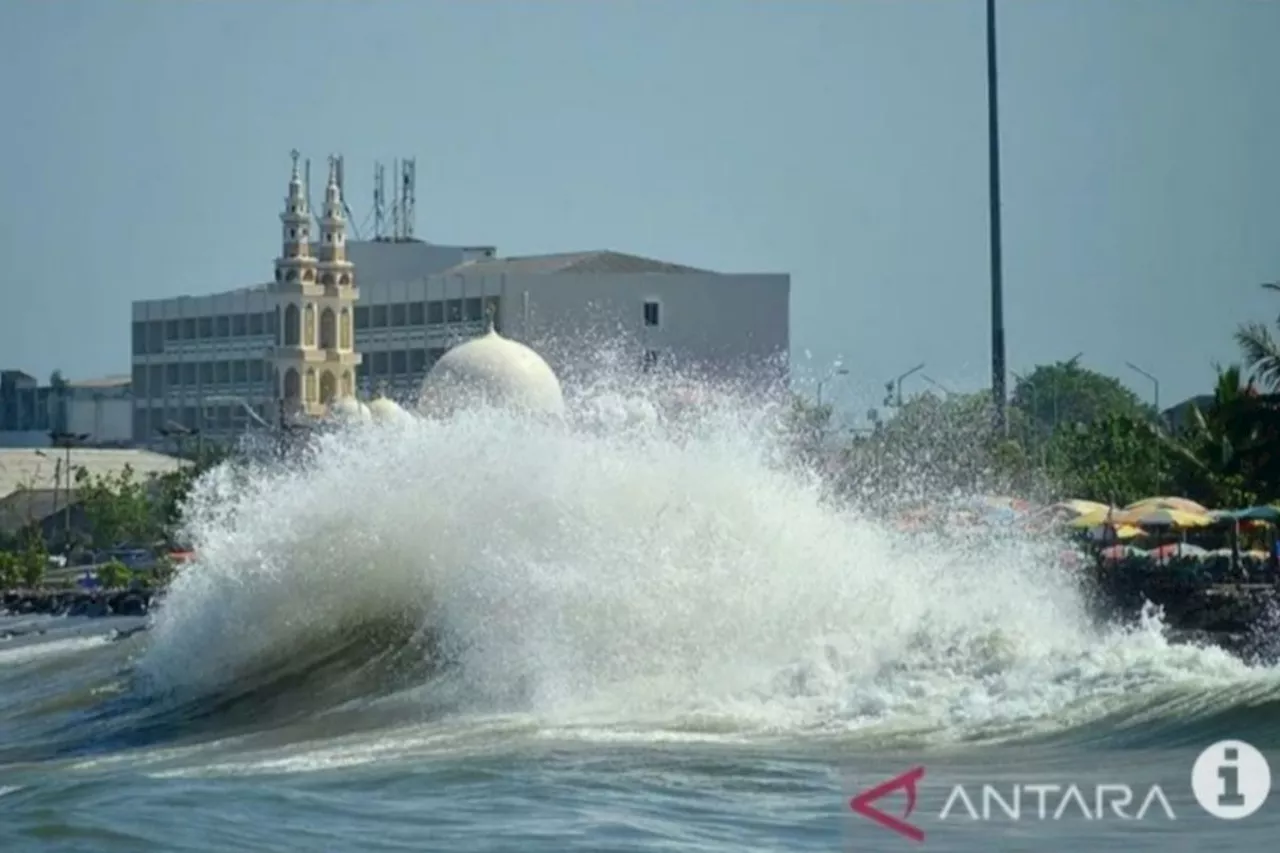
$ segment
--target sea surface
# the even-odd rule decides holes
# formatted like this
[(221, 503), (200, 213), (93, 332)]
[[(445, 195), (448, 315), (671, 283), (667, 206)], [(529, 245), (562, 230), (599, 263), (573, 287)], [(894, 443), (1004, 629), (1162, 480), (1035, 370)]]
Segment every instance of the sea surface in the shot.
[[(936, 538), (904, 534), (827, 499), (814, 479), (785, 465), (767, 407), (726, 399), (703, 401), (696, 420), (663, 424), (642, 399), (600, 394), (574, 400), (565, 426), (475, 412), (442, 424), (407, 417), (324, 435), (305, 458), (222, 469), (205, 479), (189, 507), (188, 526), (199, 556), (146, 619), (0, 617), (0, 851), (192, 851), (616, 851), (1073, 850), (1270, 850), (1280, 835), (1280, 793), (1243, 820), (1215, 819), (1192, 796), (1192, 767), (1201, 751), (1222, 740), (1245, 740), (1269, 758), (1280, 779), (1280, 670), (1167, 640), (1157, 612), (1130, 626), (1098, 622), (1079, 585), (1052, 558), (1061, 544), (992, 533)], [(850, 798), (917, 766), (923, 768), (907, 823), (925, 837), (915, 841), (852, 811)], [(1131, 787), (1130, 820), (1094, 808), (1097, 785)], [(983, 785), (1007, 798), (1024, 785), (1019, 818), (983, 806)], [(902, 789), (873, 805), (901, 819), (909, 800)], [(1041, 820), (1033, 796), (1036, 785), (1058, 785)], [(974, 805), (939, 816), (959, 785)], [(1133, 815), (1155, 785), (1168, 804)], [(1069, 785), (1083, 794), (1054, 818)]]

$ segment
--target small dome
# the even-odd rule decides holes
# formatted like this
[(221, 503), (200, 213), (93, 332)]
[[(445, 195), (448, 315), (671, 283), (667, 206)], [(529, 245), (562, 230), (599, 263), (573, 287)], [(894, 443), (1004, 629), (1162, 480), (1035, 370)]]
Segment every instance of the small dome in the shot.
[(499, 406), (529, 412), (559, 416), (564, 413), (564, 402), (560, 383), (552, 370), (542, 357), (525, 345), (501, 336), (491, 327), (487, 334), (458, 345), (446, 352), (427, 374), (422, 386), (420, 406), (426, 414), (449, 413), (460, 408), (478, 405)]
[(407, 416), (407, 412), (392, 399), (384, 397), (377, 397), (369, 403), (367, 407), (373, 420), (379, 422), (395, 422)]
[(368, 422), (371, 418), (371, 413), (369, 407), (352, 397), (342, 397), (330, 404), (328, 408), (329, 415), (340, 422), (349, 423), (361, 423)]

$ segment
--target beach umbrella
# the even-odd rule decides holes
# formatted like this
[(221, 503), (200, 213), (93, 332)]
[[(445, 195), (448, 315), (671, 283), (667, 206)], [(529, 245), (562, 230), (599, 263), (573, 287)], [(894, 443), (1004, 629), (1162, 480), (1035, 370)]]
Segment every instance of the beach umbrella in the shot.
[(1146, 498), (1124, 507), (1124, 512), (1154, 509), (1165, 509), (1200, 515), (1207, 515), (1210, 511), (1200, 504), (1185, 498), (1164, 496)]
[(1261, 505), (1242, 509), (1230, 510), (1224, 510), (1214, 513), (1215, 516), (1224, 520), (1233, 520), (1243, 522), (1251, 522), (1269, 524), (1280, 522), (1280, 507), (1269, 505)]
[(1096, 541), (1106, 541), (1111, 539), (1122, 540), (1135, 538), (1146, 534), (1142, 528), (1130, 525), (1122, 525), (1114, 527), (1107, 525), (1097, 525), (1087, 529), (1087, 534), (1090, 539)]
[(1163, 527), (1181, 529), (1209, 526), (1214, 523), (1213, 517), (1206, 513), (1196, 513), (1166, 508), (1142, 508), (1140, 509), (1128, 509), (1112, 517), (1111, 522), (1120, 525), (1134, 525), (1142, 527)]
[(1104, 514), (1112, 509), (1109, 505), (1094, 501), (1078, 499), (1064, 500), (1053, 505), (1052, 509), (1059, 512), (1068, 513), (1072, 516), (1076, 517), (1099, 512)]
[(1205, 548), (1189, 543), (1176, 542), (1162, 545), (1148, 551), (1149, 556), (1162, 559), (1176, 556), (1183, 557), (1204, 557), (1209, 553)]
[(1114, 524), (1113, 519), (1119, 515), (1119, 511), (1114, 510), (1110, 507), (1104, 506), (1085, 513), (1077, 517), (1068, 523), (1069, 527), (1077, 529), (1087, 529), (1102, 525)]
[(1105, 561), (1117, 561), (1132, 557), (1137, 557), (1146, 556), (1147, 552), (1139, 548), (1121, 544), (1106, 547), (1100, 552), (1102, 557)]

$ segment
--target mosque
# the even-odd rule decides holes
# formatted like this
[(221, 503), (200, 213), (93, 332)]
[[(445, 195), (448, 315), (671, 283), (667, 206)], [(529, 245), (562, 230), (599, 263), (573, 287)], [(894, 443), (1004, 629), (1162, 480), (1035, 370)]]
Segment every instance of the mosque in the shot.
[[(381, 394), (366, 402), (357, 398), (355, 376), (363, 357), (356, 349), (352, 324), (359, 295), (354, 266), (346, 254), (347, 234), (336, 159), (331, 158), (315, 256), (311, 255), (311, 217), (295, 151), (284, 211), (280, 215), (282, 226), (282, 253), (275, 263), (275, 274), (270, 291), (279, 320), (277, 339), (268, 359), (280, 408), (278, 413), (281, 424), (299, 425), (330, 420), (346, 422), (388, 421), (409, 415), (395, 401)], [(449, 349), (431, 368), (422, 382), (420, 406), (423, 415), (445, 415), (472, 405), (498, 406), (555, 417), (563, 416), (564, 400), (560, 382), (547, 362), (529, 347), (498, 334), (490, 314), (486, 333)]]

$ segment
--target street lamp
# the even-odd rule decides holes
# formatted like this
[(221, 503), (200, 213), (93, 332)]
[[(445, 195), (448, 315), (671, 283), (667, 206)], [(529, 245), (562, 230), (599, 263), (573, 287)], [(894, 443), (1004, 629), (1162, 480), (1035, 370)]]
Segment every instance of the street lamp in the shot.
[(820, 408), (822, 404), (822, 398), (823, 386), (837, 376), (845, 376), (849, 375), (849, 370), (841, 366), (837, 362), (817, 383), (816, 392), (817, 404)]
[[(1153, 384), (1154, 403), (1157, 421), (1157, 429), (1160, 428), (1162, 418), (1160, 410), (1159, 381), (1155, 376), (1132, 362), (1126, 362), (1127, 367), (1148, 379)], [(1156, 475), (1156, 491), (1161, 493), (1163, 485), (1163, 468), (1159, 454), (1155, 457)]]
[(943, 392), (943, 394), (949, 397), (954, 393), (948, 388), (946, 386), (927, 375), (921, 373), (921, 379), (932, 386)]
[(200, 440), (201, 429), (195, 428), (190, 428), (170, 420), (156, 431), (162, 436), (175, 438), (178, 455), (182, 457), (185, 450), (185, 439), (190, 436), (197, 436), (197, 460), (202, 456), (202, 444)]
[(1158, 419), (1160, 415), (1160, 405), (1159, 380), (1153, 375), (1142, 368), (1131, 362), (1126, 362), (1126, 366), (1132, 370), (1148, 379), (1153, 384), (1154, 398), (1154, 405)]
[(53, 445), (64, 448), (63, 481), (65, 482), (64, 501), (65, 536), (67, 544), (70, 542), (71, 514), (70, 510), (71, 502), (71, 484), (72, 480), (71, 453), (72, 447), (81, 443), (90, 437), (90, 434), (76, 433), (58, 430), (54, 430), (49, 432)]
[(886, 383), (886, 389), (888, 393), (885, 400), (885, 406), (894, 405), (895, 395), (896, 393), (896, 407), (901, 408), (903, 404), (902, 391), (902, 384), (905, 379), (925, 368), (925, 363), (921, 363)]
[(251, 420), (266, 429), (273, 429), (272, 425), (259, 415), (248, 401), (241, 397), (228, 395), (221, 395), (205, 398), (205, 404), (212, 405), (224, 404), (241, 407)]

